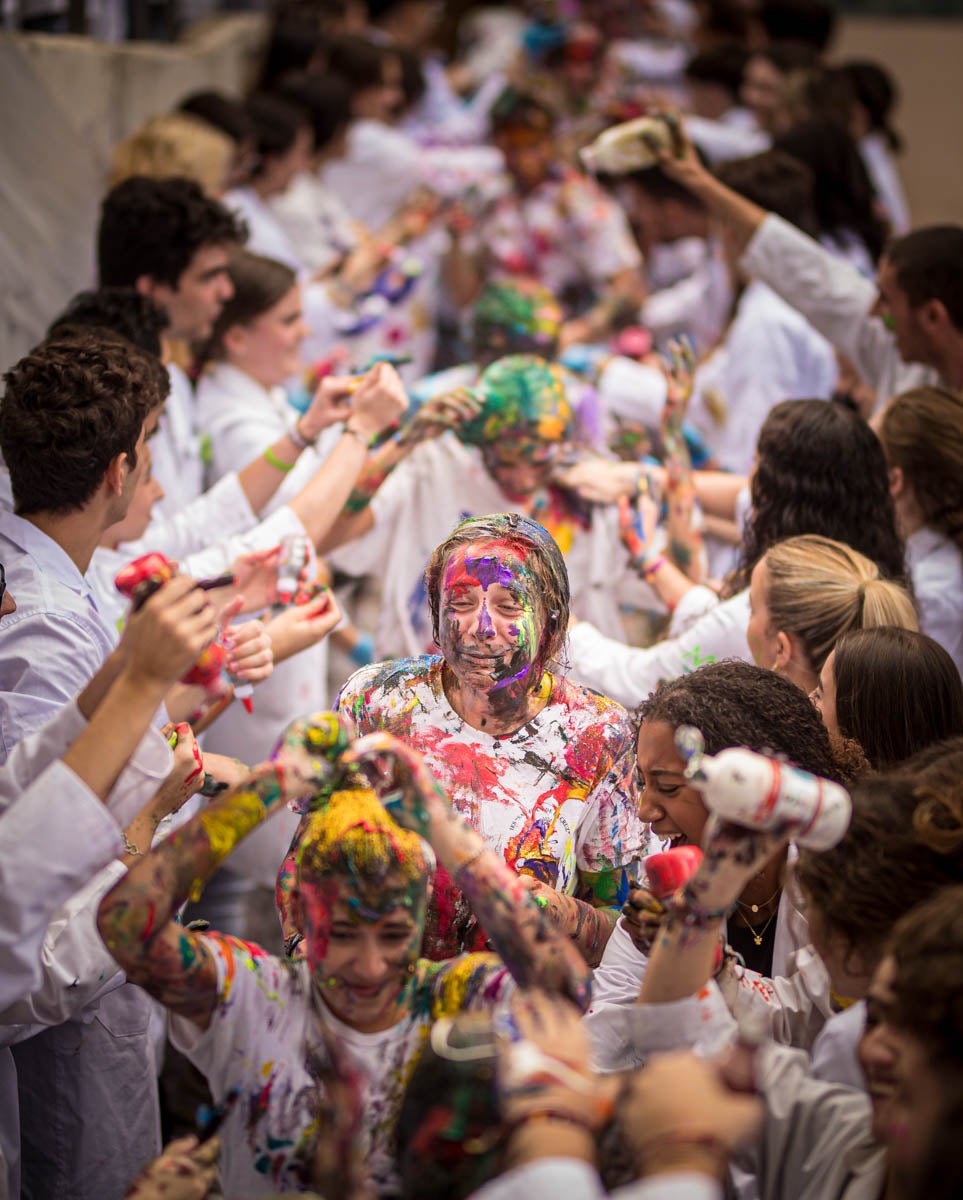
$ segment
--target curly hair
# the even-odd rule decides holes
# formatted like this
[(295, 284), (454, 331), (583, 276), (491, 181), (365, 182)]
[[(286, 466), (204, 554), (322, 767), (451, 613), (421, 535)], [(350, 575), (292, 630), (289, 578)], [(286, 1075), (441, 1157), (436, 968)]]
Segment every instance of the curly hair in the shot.
[(804, 534), (816, 534), (844, 543), (876, 563), (884, 577), (905, 583), (905, 568), (883, 449), (876, 435), (858, 415), (843, 405), (817, 400), (796, 400), (782, 402), (772, 409), (762, 427), (757, 444), (758, 464), (751, 483), (752, 510), (745, 526), (739, 563), (727, 590), (731, 594), (748, 586), (753, 568), (770, 547), (787, 538)]
[(535, 662), (543, 669), (548, 663), (559, 660), (567, 637), (570, 607), (570, 594), (568, 574), (561, 551), (549, 532), (534, 520), (515, 513), (504, 513), (466, 519), (458, 524), (448, 538), (434, 550), (425, 573), (425, 583), (432, 619), (433, 637), (439, 642), (440, 632), (442, 576), (449, 559), (458, 548), (471, 542), (495, 540), (516, 551), (538, 581), (538, 594), (542, 611), (541, 640)]
[(84, 327), (96, 327), (110, 330), (120, 335), (145, 352), (160, 359), (162, 352), (161, 334), (169, 323), (168, 315), (155, 301), (131, 287), (104, 287), (79, 293), (70, 301), (67, 307), (51, 324), (47, 332), (48, 339)]
[(843, 764), (836, 758), (827, 731), (806, 694), (787, 679), (769, 670), (737, 660), (724, 660), (681, 676), (660, 687), (640, 705), (635, 714), (637, 722), (663, 722), (675, 729), (691, 724), (702, 732), (706, 754), (714, 755), (730, 747), (746, 747), (755, 751), (786, 755), (799, 768), (837, 782), (846, 782)]
[(948, 388), (922, 387), (901, 394), (891, 401), (882, 414), (879, 435), (888, 464), (902, 471), (927, 524), (945, 534), (963, 552), (963, 394)]
[(839, 844), (827, 852), (801, 851), (797, 869), (798, 880), (824, 928), (842, 939), (850, 954), (857, 949), (867, 967), (879, 959), (892, 928), (907, 910), (922, 902), (945, 885), (963, 881), (963, 738), (958, 738), (904, 764), (899, 770), (864, 778), (852, 790), (853, 811), (849, 829)]
[(182, 176), (154, 179), (134, 175), (112, 188), (103, 200), (97, 239), (98, 272), (101, 284), (109, 286), (133, 286), (142, 275), (175, 288), (197, 252), (203, 247), (239, 245), (247, 239), (246, 226), (221, 203), (205, 195), (199, 184)]
[(104, 329), (78, 331), (74, 336), (61, 335), (44, 342), (16, 364), (4, 377), (6, 389), (0, 411), (0, 450), (9, 469), (16, 513), (24, 516), (39, 512), (66, 513), (82, 508), (100, 485), (109, 465), (118, 455), (125, 454), (132, 469), (136, 464), (136, 445), (148, 415), (164, 402), (170, 378), (159, 359)]

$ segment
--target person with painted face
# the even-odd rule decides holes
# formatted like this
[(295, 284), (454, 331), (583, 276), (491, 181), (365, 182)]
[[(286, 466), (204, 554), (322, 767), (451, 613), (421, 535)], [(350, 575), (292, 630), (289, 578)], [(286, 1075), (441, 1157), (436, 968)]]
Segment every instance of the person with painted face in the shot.
[[(451, 795), (454, 805), (508, 865), (525, 877), (591, 964), (598, 962), (648, 838), (638, 818), (633, 781), (632, 729), (627, 714), (617, 705), (557, 674), (568, 618), (569, 592), (565, 566), (557, 543), (535, 521), (510, 513), (465, 520), (433, 551), (425, 579), (439, 654), (392, 661), (361, 669), (343, 686), (338, 709), (360, 734), (384, 729), (417, 748)], [(426, 954), (447, 959), (462, 949), (483, 947), (485, 938), (455, 881), (439, 870), (429, 916)], [(292, 945), (303, 931), (283, 894), (297, 838), (278, 887), (286, 933)]]
[(630, 567), (629, 554), (621, 542), (617, 509), (611, 506), (591, 506), (553, 482), (553, 473), (568, 453), (574, 434), (573, 412), (561, 368), (529, 353), (496, 360), (484, 370), (476, 387), (439, 396), (416, 413), (394, 441), (377, 453), (348, 503), (344, 522), (336, 528), (338, 550), (328, 556), (333, 565), (351, 575), (377, 575), (383, 582), (381, 615), (376, 644), (381, 657), (424, 654), (434, 645), (423, 573), (434, 548), (446, 538), (455, 523), (465, 517), (512, 510), (540, 522), (559, 544), (570, 576), (573, 606), (615, 637), (625, 637), (621, 605), (659, 610), (660, 602)]
[[(359, 1149), (370, 1182), (379, 1196), (398, 1194), (394, 1149), (395, 1126), (408, 1077), (437, 1019), (449, 1013), (498, 1009), (515, 987), (541, 986), (585, 1008), (590, 974), (578, 952), (506, 864), (458, 814), (418, 753), (387, 734), (375, 734), (347, 747), (347, 732), (332, 714), (319, 714), (289, 727), (275, 756), (140, 861), (102, 901), (98, 924), (105, 942), (129, 975), (171, 1010), (173, 1042), (206, 1074), (216, 1103), (238, 1088), (241, 1098), (222, 1128), (222, 1179), (226, 1194), (264, 1195), (308, 1186), (318, 1141), (335, 1136), (328, 1123), (331, 1088), (358, 1079), (364, 1099), (353, 1097), (360, 1118)], [(174, 915), (243, 837), (287, 801), (311, 811), (296, 863), (294, 896), (304, 923), (306, 955), (297, 963), (282, 962), (251, 943), (179, 926)], [(434, 856), (460, 883), (499, 952), (432, 964), (419, 954)], [(339, 743), (346, 748), (334, 763), (323, 749)], [(353, 1129), (347, 1120), (345, 1155), (350, 1156)], [(373, 778), (381, 802), (368, 786), (365, 771)]]

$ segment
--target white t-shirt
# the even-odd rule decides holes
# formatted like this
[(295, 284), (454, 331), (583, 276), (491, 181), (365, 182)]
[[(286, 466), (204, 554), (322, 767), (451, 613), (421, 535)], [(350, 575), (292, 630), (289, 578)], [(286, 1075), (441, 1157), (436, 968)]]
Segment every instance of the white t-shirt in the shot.
[[(329, 1012), (313, 988), (307, 961), (281, 961), (256, 946), (219, 934), (204, 936), (217, 964), (219, 1001), (205, 1032), (182, 1016), (171, 1019), (171, 1040), (205, 1076), (217, 1103), (235, 1086), (242, 1092), (220, 1133), (222, 1187), (226, 1196), (255, 1196), (302, 1190), (301, 1165), (314, 1148), (319, 1085), (306, 1064), (317, 1054), (323, 1063), (326, 1052), (318, 1030), (322, 1021), (344, 1047), (366, 1082), (362, 1152), (379, 1195), (397, 1194), (393, 1149), (396, 1123), (406, 1084), (436, 1018), (444, 1014), (443, 1004), (434, 985), (448, 964), (419, 964), (422, 977), (412, 1013), (383, 1033), (362, 1034), (344, 1025)], [(480, 1007), (489, 1010), (503, 1001), (514, 988), (510, 976), (497, 957), (474, 956), (475, 972), (487, 979), (485, 987), (468, 987), (462, 1009), (472, 1007), (471, 996), (480, 996)]]

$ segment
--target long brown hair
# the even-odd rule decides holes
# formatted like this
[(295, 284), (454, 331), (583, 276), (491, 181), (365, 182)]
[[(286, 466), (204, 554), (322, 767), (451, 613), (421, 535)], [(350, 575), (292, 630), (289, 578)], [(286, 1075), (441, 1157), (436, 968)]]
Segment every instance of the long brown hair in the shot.
[(227, 332), (232, 326), (249, 324), (278, 303), (297, 284), (297, 275), (291, 268), (277, 260), (240, 250), (230, 258), (228, 273), (234, 288), (233, 296), (227, 301), (215, 323), (210, 336), (198, 352), (198, 360), (201, 365), (226, 359), (224, 340)]
[(927, 525), (946, 535), (963, 551), (963, 393), (945, 387), (929, 386), (910, 390), (894, 398), (882, 413), (879, 433), (888, 465), (901, 469), (922, 512)]

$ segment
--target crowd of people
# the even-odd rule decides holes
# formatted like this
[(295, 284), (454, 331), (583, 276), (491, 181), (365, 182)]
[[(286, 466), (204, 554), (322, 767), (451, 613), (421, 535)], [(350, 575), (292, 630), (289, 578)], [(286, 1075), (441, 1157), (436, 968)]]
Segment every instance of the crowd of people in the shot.
[(30, 353), (6, 367), (0, 417), (0, 1200), (231, 1200), (294, 1193), (350, 1200), (596, 1200), (937, 1200), (962, 1194), (957, 1137), (963, 1123), (963, 226), (914, 227), (897, 171), (896, 86), (881, 64), (832, 58), (835, 12), (826, 0), (583, 0), (441, 7), (432, 0), (282, 0), (248, 96), (196, 91), (118, 144), (95, 231), (97, 285), (70, 298)]

